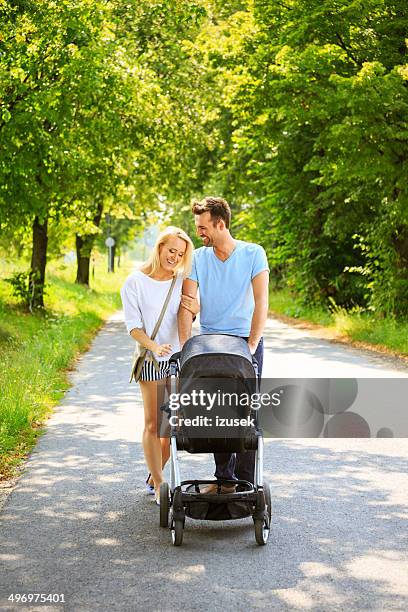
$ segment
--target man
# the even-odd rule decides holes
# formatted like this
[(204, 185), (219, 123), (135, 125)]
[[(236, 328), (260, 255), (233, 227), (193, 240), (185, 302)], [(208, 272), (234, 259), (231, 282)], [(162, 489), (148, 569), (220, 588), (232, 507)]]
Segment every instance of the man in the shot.
[[(260, 377), (263, 359), (263, 340), (262, 336), (268, 312), (268, 292), (269, 270), (265, 250), (259, 245), (233, 239), (229, 230), (231, 215), (230, 207), (224, 199), (217, 197), (206, 197), (202, 201), (193, 203), (192, 210), (194, 214), (197, 233), (204, 245), (195, 251), (191, 275), (183, 282), (183, 295), (195, 297), (199, 287), (200, 297), (200, 317), (201, 333), (219, 333), (240, 336), (247, 340), (250, 351), (256, 357)], [(223, 479), (243, 479), (253, 483), (254, 476), (255, 450), (242, 453), (214, 453), (216, 468), (215, 477)], [(192, 314), (184, 307), (182, 298), (178, 318), (180, 346), (191, 336)], [(213, 484), (201, 489), (206, 493), (216, 493), (217, 485)], [(225, 493), (235, 491), (235, 486), (223, 486), (220, 490)]]

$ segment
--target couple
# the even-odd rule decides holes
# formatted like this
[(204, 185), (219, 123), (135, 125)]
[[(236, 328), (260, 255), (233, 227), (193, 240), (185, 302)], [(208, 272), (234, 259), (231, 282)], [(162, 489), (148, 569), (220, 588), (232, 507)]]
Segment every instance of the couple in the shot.
[[(192, 242), (185, 232), (177, 228), (168, 228), (159, 235), (149, 260), (137, 271), (128, 277), (121, 291), (127, 329), (131, 336), (143, 347), (148, 348), (150, 359), (144, 362), (139, 382), (144, 404), (145, 427), (143, 434), (143, 445), (146, 462), (150, 473), (146, 484), (158, 502), (160, 485), (163, 481), (162, 470), (169, 457), (169, 438), (158, 438), (157, 409), (163, 402), (169, 370), (168, 360), (171, 354), (178, 352), (190, 335), (193, 318), (200, 309), (201, 333), (219, 333), (243, 337), (248, 343), (251, 352), (257, 360), (259, 376), (262, 372), (263, 350), (262, 335), (268, 312), (268, 263), (264, 249), (258, 245), (232, 239), (230, 232), (231, 209), (223, 198), (207, 197), (192, 206), (197, 232), (204, 246), (193, 252)], [(215, 453), (216, 478), (253, 480), (255, 451), (234, 454)], [(173, 287), (167, 307), (156, 336), (150, 339), (171, 286)], [(201, 492), (214, 493), (218, 487), (214, 484), (204, 488)], [(236, 487), (224, 485), (221, 492), (231, 492)], [(200, 306), (197, 301), (197, 288), (200, 294)]]

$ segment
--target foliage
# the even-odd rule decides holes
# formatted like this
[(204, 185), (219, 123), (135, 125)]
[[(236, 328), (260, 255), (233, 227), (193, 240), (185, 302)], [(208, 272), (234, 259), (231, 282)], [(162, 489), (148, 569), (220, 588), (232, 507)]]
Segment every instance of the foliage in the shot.
[[(166, 5), (144, 1), (124, 6), (119, 0), (110, 2), (82, 0), (76, 3), (67, 0), (57, 3), (42, 0), (21, 4), (2, 3), (0, 51), (3, 60), (0, 72), (0, 132), (4, 146), (0, 155), (0, 230), (16, 238), (24, 227), (31, 226), (36, 218), (40, 224), (59, 227), (56, 238), (64, 241), (71, 231), (86, 236), (100, 233), (93, 221), (100, 206), (116, 217), (136, 218), (142, 210), (154, 208), (160, 190), (169, 186), (171, 174), (176, 184), (182, 166), (177, 156), (183, 143), (193, 131), (193, 120), (188, 114), (187, 100), (191, 87), (188, 79), (184, 89), (179, 86), (192, 70), (186, 63), (180, 40), (194, 34), (205, 9), (199, 4), (176, 0)], [(56, 246), (51, 244), (52, 251), (58, 253)]]
[[(39, 290), (40, 279), (38, 273), (20, 272), (16, 272), (11, 277), (4, 279), (7, 282), (12, 286), (13, 295), (21, 301), (24, 306), (28, 306), (28, 310), (32, 313), (36, 300), (36, 294)], [(45, 286), (41, 287), (41, 291), (45, 291)]]
[(217, 92), (209, 109), (217, 118), (214, 125), (216, 169), (207, 185), (214, 185), (234, 203), (235, 231), (244, 238), (263, 243), (267, 249), (275, 283), (293, 288), (306, 302), (327, 303), (330, 298), (340, 305), (350, 308), (357, 305), (385, 314), (408, 315), (407, 285), (408, 277), (407, 161), (408, 157), (406, 33), (408, 24), (406, 3), (396, 0), (345, 3), (332, 0), (293, 0), (281, 4), (255, 0), (241, 5), (207, 27), (195, 52), (208, 67), (208, 74)]
[(189, 200), (210, 193), (224, 195), (232, 204), (234, 234), (263, 244), (267, 251), (275, 286), (293, 289), (304, 301), (326, 306), (334, 301), (340, 308), (364, 308), (383, 316), (408, 316), (408, 85), (407, 43), (408, 10), (405, 0), (288, 0), (280, 3), (267, 0), (187, 0), (124, 2), (27, 0), (23, 3), (1, 3), (0, 132), (4, 145), (0, 153), (0, 246), (12, 239), (25, 245), (34, 218), (49, 219), (49, 254), (58, 256), (74, 234), (94, 236), (101, 249), (107, 233), (105, 221), (98, 228), (93, 221), (101, 206), (115, 225), (118, 252), (153, 217), (182, 226), (194, 235)]

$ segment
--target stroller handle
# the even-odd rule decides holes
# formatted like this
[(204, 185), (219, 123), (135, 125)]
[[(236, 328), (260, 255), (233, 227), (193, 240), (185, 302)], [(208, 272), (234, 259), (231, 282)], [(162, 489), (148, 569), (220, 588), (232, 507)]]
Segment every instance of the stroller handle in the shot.
[[(182, 351), (180, 351), (171, 355), (169, 359), (169, 365), (175, 363), (177, 364), (180, 358), (181, 352)], [(252, 363), (254, 366), (257, 376), (259, 370), (258, 363), (257, 359), (252, 355)]]
[(176, 363), (177, 363), (180, 357), (181, 353), (180, 351), (171, 355), (170, 359), (169, 360), (169, 364)]

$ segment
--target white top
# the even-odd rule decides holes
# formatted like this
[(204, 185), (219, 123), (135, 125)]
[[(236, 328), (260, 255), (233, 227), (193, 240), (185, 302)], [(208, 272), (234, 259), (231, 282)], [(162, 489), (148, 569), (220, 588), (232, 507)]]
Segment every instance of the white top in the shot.
[[(158, 281), (137, 270), (128, 276), (120, 292), (123, 306), (126, 326), (129, 333), (135, 328), (142, 328), (150, 338), (157, 322), (172, 281)], [(173, 353), (178, 352), (180, 348), (177, 325), (177, 315), (181, 298), (183, 278), (179, 273), (163, 319), (154, 341), (160, 344), (171, 344)], [(168, 360), (169, 356), (159, 357), (155, 355), (158, 361)]]

